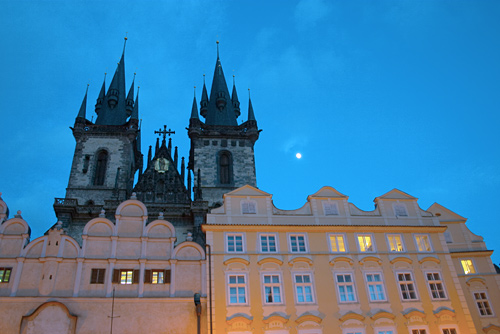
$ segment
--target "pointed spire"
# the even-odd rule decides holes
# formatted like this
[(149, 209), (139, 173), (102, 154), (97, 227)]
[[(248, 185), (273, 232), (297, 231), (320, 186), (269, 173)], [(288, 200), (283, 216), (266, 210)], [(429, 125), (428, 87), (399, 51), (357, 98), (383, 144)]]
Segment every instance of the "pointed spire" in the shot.
[(185, 159), (183, 156), (181, 159), (181, 175), (182, 183), (185, 184), (184, 181), (185, 183)]
[(176, 146), (174, 150), (174, 164), (176, 170), (178, 167), (178, 147)]
[(196, 85), (194, 88), (194, 95), (192, 108), (191, 117), (189, 118), (194, 119), (199, 119), (198, 114), (197, 104), (196, 99)]
[(126, 101), (126, 107), (127, 115), (129, 116), (132, 114), (134, 106), (134, 101), (133, 97), (134, 93), (134, 86), (136, 74), (135, 72), (134, 75), (133, 81), (129, 90)]
[(191, 176), (191, 172), (188, 168), (187, 173), (188, 173), (187, 176), (187, 185), (188, 195), (190, 199), (191, 197), (191, 182), (192, 184)]
[(149, 147), (148, 154), (147, 167), (149, 167), (152, 160), (152, 146), (150, 145)]
[(239, 102), (235, 84), (235, 75), (233, 75), (233, 87), (232, 92), (231, 99), (236, 117), (237, 118), (239, 117), (241, 113), (240, 110), (240, 104)]
[(208, 95), (205, 80), (205, 74), (203, 74), (203, 82), (202, 97), (200, 103), (200, 115), (206, 118), (207, 114), (209, 100), (208, 99)]
[(218, 40), (216, 41), (217, 47), (217, 60), (221, 59), (219, 57), (219, 41)]
[(172, 138), (169, 138), (168, 146), (168, 150), (171, 156), (172, 146)]
[(87, 97), (88, 93), (88, 89), (89, 85), (87, 84), (86, 92), (83, 99), (79, 112), (77, 116), (77, 120), (80, 119), (83, 121), (85, 120), (86, 116)]
[[(138, 122), (139, 116), (139, 91), (140, 87), (138, 87), (137, 93), (131, 116), (131, 120), (137, 120)], [(133, 83), (132, 86), (131, 90), (133, 90)], [(130, 93), (129, 94), (130, 96)]]
[(255, 117), (251, 100), (250, 93), (250, 89), (248, 89), (249, 93), (249, 99), (248, 116), (248, 121), (256, 121)]
[(160, 147), (159, 143), (159, 139), (158, 137), (156, 141), (155, 152), (155, 157), (156, 155), (157, 154)]
[(96, 114), (99, 114), (99, 112), (101, 109), (103, 101), (105, 97), (105, 84), (107, 72), (104, 73), (104, 78), (102, 86), (98, 97), (96, 102), (95, 109)]

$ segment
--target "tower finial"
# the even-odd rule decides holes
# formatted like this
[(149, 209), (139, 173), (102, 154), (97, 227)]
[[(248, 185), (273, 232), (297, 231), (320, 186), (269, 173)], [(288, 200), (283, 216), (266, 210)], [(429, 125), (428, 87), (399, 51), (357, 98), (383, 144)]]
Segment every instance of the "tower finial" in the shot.
[(217, 47), (217, 59), (219, 59), (219, 41), (218, 40), (216, 41)]
[(194, 86), (194, 96), (196, 99), (196, 86)]
[(233, 73), (233, 86), (235, 86), (235, 76)]
[(123, 53), (124, 55), (126, 44), (126, 43), (128, 39), (127, 34), (128, 36), (128, 32), (126, 32), (126, 36), (124, 38), (124, 42)]

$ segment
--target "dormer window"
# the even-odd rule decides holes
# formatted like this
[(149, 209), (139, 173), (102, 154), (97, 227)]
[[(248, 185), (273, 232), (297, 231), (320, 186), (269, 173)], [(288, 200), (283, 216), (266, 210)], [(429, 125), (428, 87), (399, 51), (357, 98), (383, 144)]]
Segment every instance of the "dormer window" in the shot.
[(242, 214), (256, 214), (257, 212), (257, 204), (255, 201), (247, 200), (243, 200), (245, 201), (241, 201), (241, 210)]
[(399, 203), (393, 205), (394, 209), (395, 216), (398, 217), (407, 217), (408, 215), (407, 209), (405, 204)]
[(336, 202), (327, 201), (323, 201), (323, 207), (324, 213), (326, 216), (331, 215), (339, 215), (339, 213), (338, 206)]

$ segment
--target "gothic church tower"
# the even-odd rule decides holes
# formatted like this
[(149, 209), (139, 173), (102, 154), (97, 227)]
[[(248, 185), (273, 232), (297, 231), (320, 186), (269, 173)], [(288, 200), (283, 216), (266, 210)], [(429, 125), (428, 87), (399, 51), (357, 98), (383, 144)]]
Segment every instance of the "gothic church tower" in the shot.
[[(134, 103), (134, 81), (127, 94), (125, 88), (125, 65), (124, 60), (125, 46), (107, 93), (104, 81), (94, 109), (98, 117), (94, 123), (86, 119), (87, 92), (72, 129), (76, 144), (66, 195), (64, 199), (56, 199), (54, 206), (57, 217), (64, 223), (64, 227), (69, 229), (70, 233), (77, 235), (78, 225), (83, 224), (88, 221), (89, 215), (95, 216), (103, 209), (112, 215), (118, 203), (129, 198), (132, 191), (135, 171), (142, 170), (142, 155), (140, 149), (140, 136), (138, 103)], [(72, 228), (76, 228), (75, 233), (71, 233)]]
[(222, 204), (223, 194), (247, 184), (256, 187), (256, 175), (254, 153), (254, 145), (259, 136), (259, 131), (253, 110), (251, 101), (249, 98), (248, 114), (247, 121), (239, 125), (237, 119), (240, 115), (240, 106), (234, 82), (231, 96), (229, 93), (219, 56), (219, 50), (217, 44), (217, 59), (211, 89), (210, 97), (208, 97), (207, 89), (204, 81), (200, 106), (200, 115), (205, 118), (205, 122), (200, 120), (195, 96), (193, 103), (188, 132), (191, 142), (191, 147), (188, 168), (194, 172), (194, 193), (195, 199), (203, 199), (211, 207)]

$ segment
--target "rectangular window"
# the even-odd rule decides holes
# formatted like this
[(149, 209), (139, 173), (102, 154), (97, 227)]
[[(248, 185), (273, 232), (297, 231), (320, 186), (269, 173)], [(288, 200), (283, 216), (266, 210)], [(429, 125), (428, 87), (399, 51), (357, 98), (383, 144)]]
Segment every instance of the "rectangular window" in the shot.
[(330, 246), (331, 252), (346, 252), (345, 236), (341, 234), (332, 234), (329, 236), (330, 242)]
[(247, 292), (246, 279), (245, 275), (229, 275), (228, 278), (229, 303), (230, 305), (247, 304)]
[(120, 284), (132, 284), (133, 272), (132, 270), (124, 270), (120, 271)]
[(263, 275), (264, 301), (265, 304), (281, 304), (282, 302), (281, 291), (281, 287), (280, 276), (276, 274), (270, 275)]
[(390, 252), (404, 252), (403, 239), (401, 235), (399, 234), (391, 234), (387, 236), (389, 245), (389, 248)]
[(367, 234), (361, 234), (357, 236), (359, 245), (360, 252), (374, 252), (374, 246), (372, 240), (372, 236)]
[(408, 214), (407, 209), (405, 204), (398, 203), (400, 204), (395, 204), (393, 205), (396, 218), (397, 217), (404, 217), (408, 216)]
[(445, 239), (446, 243), (453, 243), (453, 239), (451, 233), (447, 231), (445, 231), (444, 234)]
[(294, 253), (303, 253), (307, 252), (306, 242), (306, 238), (304, 234), (291, 234), (290, 236), (289, 234), (290, 247), (290, 251)]
[(149, 284), (170, 284), (171, 275), (171, 271), (168, 269), (146, 269), (144, 272), (144, 283)]
[(7, 283), (11, 280), (10, 279), (12, 268), (0, 267), (0, 283)]
[(336, 274), (337, 290), (338, 288), (339, 298), (340, 302), (355, 302), (356, 300), (354, 284), (351, 274)]
[(435, 272), (431, 272), (433, 273), (426, 273), (426, 276), (431, 294), (432, 299), (447, 299), (443, 283), (439, 273)]
[(479, 312), (481, 316), (490, 316), (493, 314), (492, 312), (486, 292), (474, 292), (474, 298), (476, 302)]
[(297, 274), (294, 276), (294, 280), (297, 302), (298, 303), (314, 303), (313, 293), (312, 280), (310, 274)]
[(368, 288), (369, 293), (370, 301), (374, 302), (375, 301), (385, 301), (386, 299), (384, 288), (382, 280), (382, 275), (379, 273), (369, 273), (371, 274), (366, 274), (366, 281)]
[(379, 330), (375, 333), (380, 334), (394, 334), (394, 331), (392, 330)]
[(243, 242), (243, 234), (236, 234), (232, 233), (234, 234), (226, 234), (226, 240), (227, 252), (234, 252), (234, 253), (238, 252), (242, 252), (244, 251)]
[(257, 206), (255, 201), (251, 201), (245, 200), (247, 201), (241, 201), (241, 206), (242, 214), (256, 214), (257, 210)]
[(336, 202), (324, 201), (323, 202), (324, 215), (339, 215), (339, 213), (338, 206)]
[(431, 252), (432, 250), (429, 237), (428, 235), (415, 235), (415, 239), (417, 246), (418, 251), (421, 252)]
[(444, 328), (443, 330), (442, 328), (442, 333), (445, 334), (457, 334), (457, 332), (455, 328)]
[(273, 253), (277, 252), (277, 238), (276, 234), (260, 234), (260, 244), (261, 252), (266, 253)]
[(427, 334), (426, 329), (412, 329), (412, 334)]
[(397, 276), (400, 290), (402, 299), (405, 300), (417, 300), (417, 297), (415, 285), (412, 276), (412, 274), (408, 272), (404, 273), (398, 273)]
[(470, 259), (464, 259), (460, 261), (462, 262), (461, 263), (465, 274), (475, 274), (476, 272), (475, 267), (472, 260)]
[(114, 269), (113, 273), (112, 282), (112, 283), (123, 284), (138, 284), (139, 282), (139, 275), (140, 271), (137, 269), (138, 270), (126, 269)]
[(105, 274), (106, 269), (97, 268), (93, 268), (91, 271), (91, 275), (90, 284), (104, 284)]

